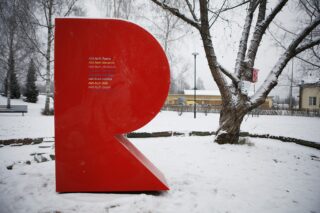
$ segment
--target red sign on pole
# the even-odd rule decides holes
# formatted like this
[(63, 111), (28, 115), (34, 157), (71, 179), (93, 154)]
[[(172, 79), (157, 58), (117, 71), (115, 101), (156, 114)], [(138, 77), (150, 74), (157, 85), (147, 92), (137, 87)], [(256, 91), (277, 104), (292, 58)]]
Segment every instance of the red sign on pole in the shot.
[(257, 69), (253, 68), (252, 71), (252, 82), (254, 83), (258, 81), (258, 75), (259, 69)]
[(164, 52), (155, 38), (142, 28), (132, 23), (120, 20), (104, 19), (78, 19), (60, 18), (56, 20), (55, 35), (55, 116), (56, 188), (57, 192), (105, 192), (128, 191), (152, 191), (169, 189), (162, 174), (123, 134), (136, 130), (149, 122), (160, 110), (168, 94), (170, 79), (168, 62)]

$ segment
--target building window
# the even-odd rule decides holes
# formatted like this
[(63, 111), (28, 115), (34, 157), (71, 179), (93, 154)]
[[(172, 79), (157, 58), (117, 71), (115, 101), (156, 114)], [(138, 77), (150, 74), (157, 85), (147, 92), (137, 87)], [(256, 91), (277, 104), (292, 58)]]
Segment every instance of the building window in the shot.
[(316, 106), (316, 97), (309, 97), (309, 106)]

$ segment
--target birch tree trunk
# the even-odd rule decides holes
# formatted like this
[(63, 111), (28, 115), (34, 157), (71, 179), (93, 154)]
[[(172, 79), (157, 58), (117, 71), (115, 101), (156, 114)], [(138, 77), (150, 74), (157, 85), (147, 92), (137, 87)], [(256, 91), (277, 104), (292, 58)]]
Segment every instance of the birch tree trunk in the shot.
[(11, 107), (11, 88), (12, 83), (11, 81), (12, 77), (12, 73), (14, 70), (14, 51), (13, 46), (15, 31), (15, 22), (12, 22), (12, 25), (10, 29), (9, 36), (9, 54), (8, 63), (7, 80), (7, 108), (10, 109)]
[[(11, 70), (9, 67), (7, 74), (7, 93), (6, 91), (7, 95), (7, 109), (10, 109), (11, 107)], [(9, 62), (10, 64), (10, 60), (9, 58)]]
[(53, 31), (52, 18), (52, 14), (53, 0), (49, 0), (47, 10), (48, 8), (47, 23), (48, 21), (47, 30), (47, 41), (46, 60), (46, 92), (45, 107), (43, 113), (45, 115), (49, 115), (50, 113), (50, 103), (51, 87), (50, 89), (51, 83), (51, 55)]
[(9, 54), (8, 63), (7, 80), (7, 108), (10, 109), (11, 107), (11, 78), (14, 60), (13, 57), (13, 38), (10, 39)]

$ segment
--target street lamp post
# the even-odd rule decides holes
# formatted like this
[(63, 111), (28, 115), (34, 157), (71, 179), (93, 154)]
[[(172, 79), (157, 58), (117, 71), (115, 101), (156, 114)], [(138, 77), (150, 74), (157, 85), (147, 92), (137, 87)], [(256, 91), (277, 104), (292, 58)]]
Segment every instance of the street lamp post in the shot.
[(196, 58), (198, 54), (199, 53), (195, 52), (191, 54), (194, 56), (194, 118), (196, 118)]

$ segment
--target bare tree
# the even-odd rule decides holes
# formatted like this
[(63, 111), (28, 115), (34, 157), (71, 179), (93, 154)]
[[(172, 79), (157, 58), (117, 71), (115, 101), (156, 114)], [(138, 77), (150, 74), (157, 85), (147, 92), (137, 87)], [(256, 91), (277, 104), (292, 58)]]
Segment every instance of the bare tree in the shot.
[[(320, 79), (320, 46), (315, 46), (307, 50), (302, 54), (295, 57), (298, 59), (300, 72), (298, 76), (301, 80), (303, 75), (304, 76), (313, 76), (311, 77)], [(317, 0), (300, 0), (299, 5), (304, 12), (308, 19), (307, 21), (311, 21), (315, 19), (316, 17), (320, 15), (320, 2)], [(320, 36), (320, 29), (318, 28), (319, 29), (314, 29), (310, 35), (312, 38), (316, 38)]]
[(105, 12), (105, 16), (108, 17), (120, 18), (127, 19), (127, 20), (131, 19), (132, 11), (134, 4), (133, 5), (133, 0), (95, 0), (95, 3), (99, 8)]
[[(38, 53), (41, 56), (45, 59), (45, 68), (46, 72), (42, 77), (44, 78), (46, 87), (46, 97), (45, 104), (43, 112), (44, 115), (49, 115), (50, 113), (51, 82), (52, 80), (53, 47), (54, 37), (54, 19), (56, 16), (65, 17), (70, 15), (75, 7), (77, 0), (36, 0), (36, 9), (29, 7), (25, 7), (25, 12), (32, 14), (32, 18), (29, 22), (25, 22), (24, 25), (25, 33), (26, 35), (32, 43), (34, 48)], [(46, 42), (39, 41), (43, 34), (37, 36), (38, 32), (45, 32)], [(26, 29), (32, 29), (31, 33), (26, 31)], [(45, 46), (41, 44), (45, 42)]]
[(190, 89), (190, 85), (188, 83), (186, 79), (187, 76), (189, 71), (190, 71), (190, 65), (189, 63), (185, 63), (182, 67), (178, 73), (177, 77), (173, 80), (177, 87), (175, 93), (179, 94), (183, 94), (184, 92), (184, 90), (186, 90)]
[[(280, 75), (287, 64), (291, 59), (304, 51), (320, 44), (320, 37), (311, 37), (312, 33), (320, 23), (320, 17), (319, 15), (306, 24), (294, 37), (278, 59), (276, 63), (270, 71), (268, 76), (253, 96), (249, 96), (243, 91), (241, 87), (250, 74), (254, 66), (256, 57), (258, 51), (267, 29), (289, 0), (278, 0), (276, 4), (268, 15), (267, 8), (268, 4), (267, 0), (256, 0), (242, 1), (232, 5), (229, 1), (225, 0), (222, 5), (218, 10), (213, 10), (209, 0), (204, 0), (194, 1), (184, 0), (190, 10), (188, 14), (182, 12), (165, 1), (155, 0), (150, 0), (164, 9), (170, 12), (196, 29), (200, 34), (209, 66), (212, 76), (220, 91), (222, 100), (222, 108), (220, 114), (219, 126), (215, 140), (218, 144), (232, 143), (230, 144), (238, 143), (239, 138), (240, 126), (244, 117), (248, 112), (264, 103), (269, 93), (277, 84)], [(245, 21), (239, 44), (239, 48), (235, 64), (235, 68), (233, 72), (225, 68), (218, 62), (213, 43), (210, 29), (213, 25), (225, 11), (239, 7), (243, 9), (243, 5), (247, 5)], [(253, 21), (255, 12), (257, 15), (255, 26)]]
[(204, 83), (202, 79), (198, 77), (197, 80), (197, 84), (196, 82), (197, 88), (195, 89), (200, 90), (205, 90), (205, 88)]
[[(16, 1), (10, 2), (12, 3), (6, 2), (1, 2), (0, 7), (1, 17), (0, 22), (2, 30), (3, 36), (1, 40), (1, 45), (3, 49), (1, 58), (4, 65), (2, 69), (6, 71), (6, 80), (5, 84), (6, 84), (5, 92), (7, 96), (7, 108), (11, 108), (11, 83), (12, 77), (14, 70), (14, 61), (15, 56), (14, 45), (15, 45), (18, 31), (18, 28), (16, 18), (17, 10), (18, 12), (17, 5), (18, 5)], [(5, 55), (5, 49), (8, 52)]]
[(15, 0), (11, 1), (0, 1), (0, 33), (1, 31), (0, 45), (1, 49), (0, 54), (0, 75), (1, 79), (4, 83), (6, 92), (4, 91), (7, 96), (7, 108), (11, 108), (11, 97), (19, 98), (20, 96), (19, 79), (17, 79), (17, 76), (23, 77), (26, 75), (22, 72), (25, 71), (24, 66), (25, 60), (33, 51), (29, 44), (28, 40), (22, 32), (22, 24), (18, 18), (20, 15), (24, 20), (28, 20), (30, 18), (29, 14), (24, 13), (23, 7), (27, 4), (32, 4), (32, 2), (21, 0)]
[[(283, 86), (287, 84), (288, 87), (291, 82), (296, 86), (301, 83), (301, 81), (309, 78), (313, 78), (315, 80), (320, 78), (320, 45), (312, 47), (306, 50), (300, 54), (293, 57), (297, 60), (292, 61), (292, 66), (289, 73), (284, 71), (281, 75), (279, 79), (280, 85), (276, 86)], [(277, 30), (269, 30), (268, 28), (268, 33), (274, 41), (275, 45), (281, 48), (285, 51), (287, 47), (287, 42), (295, 36), (298, 35), (294, 32), (297, 30), (288, 29), (285, 24), (278, 20), (273, 22), (273, 27)], [(299, 0), (295, 11), (301, 16), (305, 17), (305, 19), (300, 20), (301, 26), (305, 25), (316, 18), (320, 13), (320, 4), (318, 0)], [(309, 38), (316, 38), (320, 36), (320, 30), (317, 28), (310, 33)], [(295, 69), (294, 77), (292, 80), (292, 69)]]
[[(182, 40), (191, 31), (188, 25), (170, 12), (153, 5), (145, 5), (144, 7), (151, 6), (147, 10), (152, 12), (136, 16), (143, 21), (146, 21), (153, 34), (158, 39), (162, 46), (167, 56), (170, 66), (170, 73), (171, 71), (170, 80), (170, 88), (169, 92), (174, 93), (181, 92), (181, 82), (185, 82), (184, 75), (183, 73), (181, 76), (181, 72), (184, 73), (185, 65), (181, 65), (183, 60), (181, 56), (177, 55), (174, 50), (176, 46), (180, 45)], [(172, 2), (174, 6), (179, 8), (183, 6), (179, 0)], [(184, 79), (179, 79), (181, 77)]]

